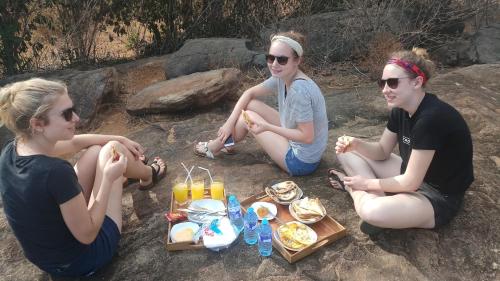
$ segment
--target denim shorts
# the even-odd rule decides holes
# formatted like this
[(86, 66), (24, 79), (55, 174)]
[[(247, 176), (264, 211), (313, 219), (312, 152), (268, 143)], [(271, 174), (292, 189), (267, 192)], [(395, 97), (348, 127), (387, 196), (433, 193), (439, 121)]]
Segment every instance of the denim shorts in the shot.
[(68, 264), (49, 268), (41, 268), (50, 274), (57, 276), (69, 276), (73, 277), (80, 276), (90, 276), (105, 265), (110, 262), (110, 261), (116, 252), (121, 235), (115, 222), (106, 215), (100, 230), (96, 238), (76, 260)]
[(319, 161), (315, 163), (308, 163), (304, 162), (297, 158), (292, 149), (290, 147), (285, 157), (285, 164), (287, 168), (290, 175), (293, 176), (301, 176), (308, 175), (312, 173), (316, 170), (319, 165), (320, 161)]
[(451, 195), (447, 195), (442, 193), (438, 190), (427, 183), (424, 182), (416, 192), (425, 196), (430, 202), (434, 210), (435, 228), (442, 226), (450, 222), (452, 218), (456, 216), (462, 204), (463, 200), (464, 194)]

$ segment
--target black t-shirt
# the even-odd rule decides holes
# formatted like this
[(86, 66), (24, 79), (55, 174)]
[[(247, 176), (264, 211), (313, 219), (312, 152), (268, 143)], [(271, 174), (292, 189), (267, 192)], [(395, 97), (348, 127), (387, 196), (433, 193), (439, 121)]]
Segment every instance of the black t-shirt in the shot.
[(23, 156), (18, 156), (16, 152), (15, 143), (12, 141), (5, 146), (0, 156), (0, 190), (7, 219), (22, 247), (25, 255), (29, 260), (40, 267), (66, 264), (75, 260), (88, 246), (79, 242), (71, 233), (64, 222), (59, 205), (73, 198), (82, 192), (74, 169), (67, 161), (43, 155)]
[(440, 100), (433, 94), (426, 93), (414, 115), (410, 117), (407, 112), (399, 108), (393, 108), (387, 126), (390, 131), (397, 134), (400, 154), (403, 161), (401, 167), (401, 174), (405, 173), (412, 149), (423, 150), (435, 150), (434, 156), (425, 176), (424, 181), (437, 189), (444, 194), (450, 195), (461, 194), (468, 188), (474, 179), (473, 172), (472, 155), (473, 151), (470, 131), (465, 121), (458, 111), (448, 104)]

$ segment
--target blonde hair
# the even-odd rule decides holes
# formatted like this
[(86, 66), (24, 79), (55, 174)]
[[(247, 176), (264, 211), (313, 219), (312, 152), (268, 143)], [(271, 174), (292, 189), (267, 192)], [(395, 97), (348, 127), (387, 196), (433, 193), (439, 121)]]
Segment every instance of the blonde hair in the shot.
[(48, 124), (48, 119), (46, 114), (52, 107), (57, 98), (67, 93), (67, 88), (64, 83), (56, 81), (51, 81), (39, 78), (33, 78), (25, 81), (9, 84), (0, 89), (0, 126), (4, 125), (10, 130), (15, 133), (17, 138), (27, 138), (31, 137), (33, 133), (30, 123), (31, 118), (37, 118), (42, 120)]
[[(294, 31), (289, 31), (285, 32), (281, 32), (274, 34), (271, 35), (270, 40), (271, 42), (272, 40), (272, 38), (276, 36), (283, 36), (292, 39), (300, 44), (304, 53), (305, 53), (306, 45), (305, 47), (306, 40), (304, 35), (298, 32)], [(293, 53), (295, 58), (299, 57), (299, 56), (296, 51), (292, 48)]]
[[(430, 60), (429, 55), (426, 49), (415, 47), (413, 47), (411, 51), (407, 50), (398, 51), (394, 52), (390, 55), (389, 59), (398, 59), (406, 61), (411, 63), (417, 66), (426, 76), (426, 82), (433, 76), (435, 67), (434, 63)], [(415, 73), (406, 69), (405, 70), (406, 73), (413, 78), (418, 77)]]

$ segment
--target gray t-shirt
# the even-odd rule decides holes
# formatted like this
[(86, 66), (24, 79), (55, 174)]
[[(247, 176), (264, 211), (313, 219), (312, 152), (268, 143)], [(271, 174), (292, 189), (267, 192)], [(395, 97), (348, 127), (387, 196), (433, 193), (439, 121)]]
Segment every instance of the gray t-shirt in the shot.
[(316, 163), (321, 159), (322, 155), (326, 148), (328, 137), (328, 121), (326, 112), (325, 101), (320, 89), (312, 79), (306, 79), (300, 78), (293, 81), (289, 89), (286, 89), (287, 94), (285, 99), (285, 84), (282, 79), (274, 77), (269, 78), (260, 84), (278, 94), (278, 107), (280, 118), (281, 126), (286, 128), (295, 129), (298, 122), (313, 122), (315, 138), (312, 144), (306, 144), (289, 140), (290, 146), (297, 158), (306, 163)]

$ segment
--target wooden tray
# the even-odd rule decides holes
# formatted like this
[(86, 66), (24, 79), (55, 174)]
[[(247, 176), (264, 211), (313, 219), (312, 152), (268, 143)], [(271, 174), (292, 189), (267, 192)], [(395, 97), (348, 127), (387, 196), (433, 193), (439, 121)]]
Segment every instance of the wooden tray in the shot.
[[(323, 219), (313, 224), (307, 225), (310, 227), (317, 233), (319, 239), (315, 243), (299, 251), (292, 251), (285, 248), (273, 237), (273, 247), (278, 250), (289, 263), (293, 263), (309, 255), (322, 247), (332, 243), (337, 240), (347, 235), (345, 228), (331, 217), (327, 214)], [(263, 192), (262, 192), (246, 199), (241, 202), (242, 209), (245, 213), (252, 203), (259, 201), (272, 203), (276, 205), (277, 209), (277, 217), (281, 222), (285, 223), (296, 220), (290, 214), (288, 205), (281, 205), (275, 202)], [(280, 225), (276, 219), (274, 219), (269, 221), (270, 224), (274, 233)]]
[[(170, 240), (170, 234), (172, 227), (178, 222), (174, 223), (168, 222), (168, 231), (166, 237), (164, 238), (166, 241), (166, 248), (168, 251), (191, 250), (201, 249), (205, 249), (205, 245), (204, 247), (202, 239), (201, 237), (197, 244), (195, 244), (192, 242), (179, 242), (175, 243)], [(178, 205), (175, 201), (173, 191), (171, 194), (171, 202), (169, 212), (177, 212)], [(204, 188), (204, 198), (209, 199), (211, 198), (210, 192), (210, 188)], [(224, 198), (223, 202), (226, 207), (227, 203), (225, 191), (224, 189)], [(191, 193), (189, 190), (188, 199), (191, 202)], [(187, 203), (186, 206), (181, 207), (187, 207)]]

